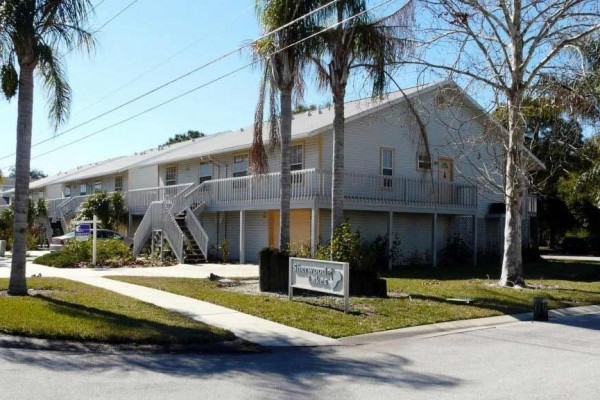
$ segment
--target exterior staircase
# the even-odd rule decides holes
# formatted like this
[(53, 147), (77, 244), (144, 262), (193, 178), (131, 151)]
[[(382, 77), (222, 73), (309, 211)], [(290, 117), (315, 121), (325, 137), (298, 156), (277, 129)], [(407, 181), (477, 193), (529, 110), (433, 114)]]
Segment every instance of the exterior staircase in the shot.
[(196, 264), (207, 261), (208, 249), (208, 237), (201, 224), (190, 207), (192, 204), (196, 209), (203, 206), (190, 203), (187, 196), (195, 187), (191, 186), (180, 192), (170, 200), (156, 201), (152, 202), (134, 236), (134, 255), (138, 256), (153, 231), (162, 231), (180, 263)]
[(190, 264), (197, 264), (202, 263), (207, 261), (206, 257), (197, 241), (196, 240), (187, 225), (186, 222), (187, 211), (185, 210), (175, 216), (175, 221), (184, 235), (186, 240), (186, 243), (184, 247), (184, 259), (185, 263)]

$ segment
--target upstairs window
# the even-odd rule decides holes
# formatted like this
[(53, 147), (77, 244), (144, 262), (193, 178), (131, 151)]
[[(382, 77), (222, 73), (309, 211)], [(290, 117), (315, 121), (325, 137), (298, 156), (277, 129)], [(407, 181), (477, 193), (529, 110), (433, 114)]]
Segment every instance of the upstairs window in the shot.
[(94, 182), (93, 192), (96, 193), (101, 192), (102, 190), (102, 183), (100, 182), (96, 182), (95, 184)]
[(64, 189), (64, 197), (67, 198), (71, 197), (71, 188), (70, 186), (66, 186)]
[(177, 178), (178, 170), (177, 166), (170, 166), (166, 168), (166, 172), (165, 185), (168, 186), (172, 186), (177, 185)]
[(116, 177), (115, 178), (115, 191), (118, 192), (122, 192), (123, 190), (123, 182), (124, 184), (123, 176), (118, 176)]
[(431, 156), (427, 154), (423, 153), (419, 154), (418, 153), (417, 162), (417, 169), (420, 170), (430, 170), (431, 168)]
[(248, 155), (247, 154), (243, 155), (234, 156), (233, 171), (233, 177), (242, 177), (247, 176), (248, 170)]
[(87, 185), (85, 184), (81, 184), (80, 187), (80, 195), (86, 195), (87, 193)]
[(394, 166), (394, 150), (387, 148), (382, 148), (380, 152), (380, 157), (381, 175), (383, 176), (382, 185), (385, 188), (391, 188), (393, 183), (393, 178), (386, 178), (393, 176)]
[(212, 165), (208, 163), (202, 163), (200, 164), (199, 175), (199, 184), (201, 184), (206, 181), (208, 181), (212, 179)]
[(291, 162), (290, 167), (291, 171), (296, 171), (301, 170), (303, 169), (304, 153), (303, 145), (301, 143), (300, 145), (296, 145), (292, 146), (291, 151)]

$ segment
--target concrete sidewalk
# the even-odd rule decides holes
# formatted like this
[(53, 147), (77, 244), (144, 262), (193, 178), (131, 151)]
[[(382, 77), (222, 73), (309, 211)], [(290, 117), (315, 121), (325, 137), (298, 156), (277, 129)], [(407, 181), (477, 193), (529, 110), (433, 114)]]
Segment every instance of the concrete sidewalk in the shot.
[(182, 314), (188, 317), (208, 324), (226, 329), (234, 333), (238, 337), (266, 347), (307, 346), (333, 346), (342, 344), (337, 340), (304, 331), (209, 303), (194, 299), (170, 293), (137, 285), (112, 280), (100, 277), (87, 277), (79, 276), (67, 278), (83, 283), (106, 289), (124, 295)]

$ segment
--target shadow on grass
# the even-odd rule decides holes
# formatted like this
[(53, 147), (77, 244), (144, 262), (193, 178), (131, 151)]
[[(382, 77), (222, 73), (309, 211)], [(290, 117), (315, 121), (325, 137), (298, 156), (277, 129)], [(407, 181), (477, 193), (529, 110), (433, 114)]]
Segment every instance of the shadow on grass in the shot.
[[(430, 266), (408, 267), (403, 267), (393, 271), (386, 271), (382, 273), (382, 277), (389, 278), (416, 279), (434, 279), (442, 281), (472, 279), (486, 279), (499, 280), (501, 269), (500, 265), (492, 265), (489, 264), (477, 267), (469, 266), (462, 267), (442, 267), (434, 268)], [(551, 261), (540, 260), (535, 262), (525, 264), (523, 268), (524, 269), (525, 279), (542, 280), (560, 280), (582, 282), (595, 282), (600, 281), (600, 264), (589, 262)]]
[[(69, 316), (81, 320), (86, 320), (92, 325), (99, 323), (106, 324), (108, 329), (115, 330), (113, 336), (109, 333), (102, 341), (108, 343), (134, 343), (169, 344), (198, 344), (211, 343), (235, 339), (234, 335), (230, 333), (219, 334), (210, 331), (210, 326), (206, 326), (206, 329), (174, 326), (154, 321), (142, 319), (92, 307), (65, 301), (40, 294), (35, 296), (48, 304), (52, 312)], [(135, 330), (140, 334), (141, 338), (132, 338), (124, 332)], [(78, 340), (76, 336), (70, 337), (60, 336), (60, 338)]]
[(140, 354), (118, 354), (85, 356), (46, 352), (37, 353), (9, 350), (0, 350), (0, 357), (11, 363), (20, 363), (47, 369), (53, 371), (77, 371), (84, 370), (90, 373), (109, 371), (148, 371), (172, 376), (191, 377), (201, 379), (230, 380), (245, 381), (251, 377), (253, 387), (260, 388), (264, 398), (280, 398), (309, 399), (321, 394), (325, 385), (332, 385), (337, 381), (342, 380), (346, 382), (383, 385), (395, 388), (407, 388), (413, 390), (438, 389), (449, 389), (458, 386), (463, 382), (459, 379), (448, 375), (411, 371), (412, 361), (399, 355), (357, 353), (359, 354), (343, 354), (343, 350), (331, 349), (305, 349), (281, 351), (267, 354), (223, 356), (219, 355), (163, 354), (148, 355)]

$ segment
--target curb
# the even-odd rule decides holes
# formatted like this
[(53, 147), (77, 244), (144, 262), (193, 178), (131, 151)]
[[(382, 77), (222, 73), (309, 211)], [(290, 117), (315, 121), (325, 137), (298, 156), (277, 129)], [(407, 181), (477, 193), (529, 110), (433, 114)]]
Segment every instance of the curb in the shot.
[(189, 353), (208, 354), (254, 354), (267, 352), (267, 349), (255, 344), (239, 339), (227, 342), (219, 342), (210, 344), (188, 345), (183, 344), (173, 345), (167, 344), (163, 345), (159, 344), (115, 344), (95, 342), (83, 342), (64, 340), (45, 339), (6, 335), (0, 335), (0, 349), (19, 349), (39, 351), (55, 351), (77, 353), (113, 354), (130, 352), (150, 354), (174, 353), (181, 354)]
[[(466, 320), (460, 320), (398, 329), (348, 337), (337, 339), (346, 346), (357, 346), (389, 341), (400, 339), (417, 338), (423, 338), (454, 334), (476, 330), (495, 328), (501, 326), (506, 326), (526, 322), (533, 322), (531, 312), (518, 314), (490, 317)], [(551, 310), (549, 310), (549, 318), (573, 317), (592, 314), (600, 314), (600, 305), (593, 305)]]

